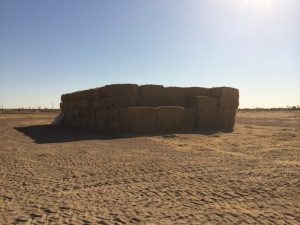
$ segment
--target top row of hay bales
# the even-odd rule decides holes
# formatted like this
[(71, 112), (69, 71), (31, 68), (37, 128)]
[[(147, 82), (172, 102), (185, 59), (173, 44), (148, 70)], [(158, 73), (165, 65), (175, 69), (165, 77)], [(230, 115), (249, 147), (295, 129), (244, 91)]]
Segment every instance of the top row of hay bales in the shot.
[(237, 89), (225, 87), (217, 88), (213, 88), (189, 87), (185, 88), (179, 87), (165, 87), (161, 85), (141, 85), (139, 86), (135, 84), (115, 84), (111, 85), (107, 85), (103, 87), (66, 94), (62, 95), (61, 99), (62, 101), (62, 108), (83, 108), (86, 103), (86, 108), (111, 108), (134, 107), (148, 107), (171, 106), (191, 107), (194, 103), (194, 98), (197, 96), (206, 96), (218, 99), (218, 107), (225, 108), (237, 108), (238, 104), (239, 94)]

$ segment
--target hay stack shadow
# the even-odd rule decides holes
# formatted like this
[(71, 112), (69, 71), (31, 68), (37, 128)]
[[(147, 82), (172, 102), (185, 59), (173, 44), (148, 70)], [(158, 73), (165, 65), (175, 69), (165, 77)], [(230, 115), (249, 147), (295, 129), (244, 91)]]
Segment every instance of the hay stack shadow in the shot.
[[(91, 140), (109, 140), (125, 138), (144, 137), (162, 136), (165, 137), (175, 137), (176, 134), (189, 134), (210, 135), (220, 133), (220, 130), (205, 130), (184, 132), (168, 133), (169, 132), (150, 134), (142, 134), (120, 135), (115, 135), (103, 134), (96, 130), (89, 130), (78, 128), (70, 128), (62, 126), (44, 125), (32, 125), (34, 126), (18, 127), (13, 127), (18, 131), (31, 138), (35, 143), (39, 144), (60, 143), (80, 141)], [(223, 130), (222, 132), (230, 133), (234, 130), (231, 129), (229, 130)]]
[(100, 133), (92, 130), (85, 130), (78, 128), (68, 128), (63, 126), (43, 125), (32, 125), (34, 126), (19, 127), (15, 127), (16, 130), (31, 138), (34, 142), (38, 144), (59, 143), (79, 141), (88, 140), (105, 140), (114, 139), (120, 137), (115, 136), (99, 134)]

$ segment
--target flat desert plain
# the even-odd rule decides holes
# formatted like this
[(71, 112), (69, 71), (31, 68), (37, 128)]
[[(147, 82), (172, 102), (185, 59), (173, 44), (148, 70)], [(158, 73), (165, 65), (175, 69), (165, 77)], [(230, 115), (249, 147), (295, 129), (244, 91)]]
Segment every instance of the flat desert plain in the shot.
[(0, 114), (0, 224), (166, 224), (300, 224), (300, 112), (238, 112), (235, 131), (227, 133), (218, 132), (136, 137), (111, 137), (103, 136), (91, 131), (48, 126), (56, 114)]

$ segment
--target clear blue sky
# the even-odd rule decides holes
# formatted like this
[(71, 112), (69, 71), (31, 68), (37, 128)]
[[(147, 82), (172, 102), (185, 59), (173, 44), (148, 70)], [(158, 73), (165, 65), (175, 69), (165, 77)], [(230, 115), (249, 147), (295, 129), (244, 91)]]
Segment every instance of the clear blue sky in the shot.
[(52, 101), (55, 107), (59, 106), (60, 94), (100, 86), (112, 83), (155, 83), (170, 86), (230, 86), (239, 88), (241, 107), (267, 107), (293, 105), (300, 105), (300, 0), (87, 0), (18, 0), (0, 0), (0, 106), (9, 107), (51, 107)]

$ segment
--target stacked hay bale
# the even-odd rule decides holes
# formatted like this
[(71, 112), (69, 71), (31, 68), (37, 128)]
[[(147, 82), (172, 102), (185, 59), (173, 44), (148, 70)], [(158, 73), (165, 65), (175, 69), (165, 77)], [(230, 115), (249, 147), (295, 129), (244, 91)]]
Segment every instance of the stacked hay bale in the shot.
[(196, 96), (198, 97), (194, 97), (194, 101), (193, 101), (196, 108), (196, 128), (199, 129), (213, 129), (216, 127), (217, 121), (217, 116), (218, 104), (217, 99), (211, 97), (203, 96)]
[(193, 107), (195, 103), (195, 97), (200, 96), (209, 96), (209, 89), (200, 87), (188, 87), (190, 88), (186, 88), (186, 106), (189, 107)]
[(218, 128), (223, 129), (232, 128), (234, 124), (235, 112), (238, 106), (238, 90), (233, 88), (214, 88), (210, 89), (197, 87), (186, 88), (172, 87), (164, 87), (161, 85), (143, 85), (139, 86), (135, 84), (113, 84), (98, 88), (71, 93), (62, 95), (61, 109), (65, 114), (64, 125), (72, 127), (80, 127), (90, 129), (97, 129), (104, 133), (126, 133), (141, 134), (163, 132), (190, 131), (196, 129)]
[(61, 101), (62, 99), (61, 108), (64, 113), (65, 111), (65, 120), (64, 124), (71, 127), (79, 127), (91, 129), (98, 129), (106, 133), (115, 133), (119, 132), (119, 109), (135, 106), (138, 106), (139, 100), (139, 89), (137, 84), (115, 84), (113, 85), (109, 85), (99, 88), (76, 92), (70, 94), (62, 95)]
[(106, 85), (103, 90), (103, 96), (109, 99), (111, 104), (112, 109), (113, 108), (117, 108), (128, 107), (138, 106), (139, 100), (139, 89), (138, 85), (134, 84), (115, 84), (111, 85)]
[(119, 110), (119, 132), (121, 133), (138, 134), (145, 134), (154, 133), (158, 131), (158, 119), (157, 121), (158, 115), (157, 108), (151, 107), (131, 107), (127, 108), (123, 108)]
[(133, 107), (135, 107), (139, 105), (139, 89), (138, 85), (134, 84), (114, 84), (112, 85), (107, 85), (105, 86), (103, 91), (104, 101), (107, 102), (108, 106), (107, 116), (108, 120), (108, 132), (113, 133), (119, 133), (121, 132), (120, 127), (120, 113), (119, 111), (124, 108)]
[(196, 129), (196, 125), (197, 121), (196, 120), (197, 111), (195, 107), (187, 107), (185, 108), (184, 109), (185, 113), (184, 114), (184, 130), (187, 131), (192, 131)]
[(186, 95), (185, 114), (185, 130), (187, 131), (191, 131), (197, 129), (202, 129), (207, 127), (205, 126), (201, 126), (201, 122), (199, 118), (201, 118), (204, 114), (205, 116), (204, 108), (205, 110), (205, 105), (203, 105), (204, 102), (200, 104), (200, 99), (198, 102), (197, 98), (203, 96), (209, 96), (209, 89), (200, 87), (187, 87), (189, 88), (185, 88)]
[(164, 90), (164, 94), (163, 98), (164, 98), (163, 106), (180, 106), (185, 107), (186, 105), (186, 90), (185, 88), (177, 87), (165, 87)]
[(164, 98), (165, 92), (164, 86), (160, 85), (141, 85), (140, 87), (139, 85), (140, 104), (138, 104), (142, 107), (156, 107), (163, 106), (164, 104)]
[(217, 99), (218, 103), (217, 122), (217, 128), (220, 129), (233, 129), (235, 122), (236, 111), (239, 105), (239, 93), (238, 89), (226, 87), (220, 87), (218, 88), (211, 88), (210, 91), (210, 96), (216, 99)]
[(185, 110), (183, 107), (177, 106), (163, 106), (157, 108), (158, 116), (158, 131), (163, 132), (161, 133), (169, 132), (184, 131), (185, 123)]

